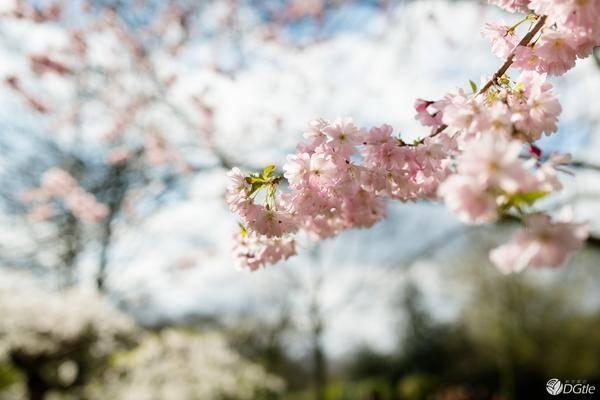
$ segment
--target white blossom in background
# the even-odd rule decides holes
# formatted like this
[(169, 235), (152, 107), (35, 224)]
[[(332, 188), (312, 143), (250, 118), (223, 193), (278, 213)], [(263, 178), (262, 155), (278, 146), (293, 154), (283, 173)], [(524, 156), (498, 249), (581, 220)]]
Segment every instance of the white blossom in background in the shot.
[(50, 291), (38, 288), (34, 290), (17, 290), (0, 286), (0, 358), (6, 357), (12, 353), (19, 353), (32, 357), (42, 355), (51, 356), (60, 354), (72, 344), (89, 337), (90, 343), (89, 351), (97, 358), (105, 357), (120, 348), (124, 339), (130, 338), (136, 334), (137, 327), (132, 319), (113, 308), (109, 303), (94, 292), (77, 289), (70, 289), (58, 295)]
[[(94, 292), (77, 289), (54, 292), (32, 284), (30, 280), (15, 280), (11, 277), (0, 283), (0, 362), (11, 365), (26, 377), (30, 374), (41, 374), (46, 395), (59, 396), (63, 393), (79, 394), (91, 399), (183, 399), (255, 399), (258, 393), (281, 393), (285, 387), (282, 380), (268, 373), (259, 365), (246, 360), (229, 347), (224, 337), (216, 332), (200, 334), (169, 329), (156, 334), (145, 332), (131, 318), (117, 310)], [(8, 390), (2, 390), (0, 400), (26, 398), (25, 382), (19, 382)]]
[(35, 284), (24, 276), (5, 274), (0, 285), (0, 364), (4, 364), (15, 370), (22, 378), (3, 391), (1, 399), (46, 398), (51, 395), (59, 395), (67, 392), (74, 395), (78, 394), (108, 366), (113, 355), (134, 345), (141, 331), (133, 320), (110, 305), (106, 298), (100, 297), (96, 292), (73, 288), (60, 292), (52, 291)]
[(92, 391), (92, 398), (129, 400), (190, 399), (214, 400), (226, 398), (228, 399), (251, 400), (261, 393), (281, 393), (284, 388), (283, 380), (267, 373), (260, 365), (252, 363), (244, 359), (229, 347), (223, 337), (217, 333), (197, 334), (172, 329), (168, 329), (156, 334), (149, 334), (139, 347), (117, 359), (116, 363), (117, 369), (107, 376), (106, 380)]

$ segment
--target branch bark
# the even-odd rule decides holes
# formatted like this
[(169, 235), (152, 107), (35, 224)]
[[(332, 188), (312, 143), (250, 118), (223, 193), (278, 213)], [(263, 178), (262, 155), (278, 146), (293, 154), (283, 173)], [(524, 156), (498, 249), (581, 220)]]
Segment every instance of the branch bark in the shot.
[(128, 184), (127, 180), (124, 176), (127, 166), (117, 166), (112, 169), (109, 175), (109, 181), (107, 184), (106, 194), (109, 199), (107, 203), (110, 211), (102, 223), (101, 242), (101, 246), (98, 269), (96, 276), (96, 282), (97, 290), (101, 293), (105, 291), (106, 271), (108, 264), (109, 252), (112, 241), (113, 232), (112, 228), (112, 224), (122, 207), (123, 202), (128, 188)]
[[(486, 93), (489, 88), (497, 82), (497, 80), (503, 76), (513, 63), (517, 48), (520, 46), (527, 46), (535, 36), (543, 27), (547, 19), (547, 16), (540, 16), (532, 29), (523, 37), (519, 43), (513, 50), (507, 59), (486, 83), (476, 94), (479, 95)], [(436, 136), (442, 132), (447, 128), (447, 125), (441, 125), (431, 134), (417, 141), (415, 145), (423, 144), (427, 138), (431, 138)]]
[(519, 46), (525, 46), (529, 45), (531, 41), (535, 36), (542, 28), (546, 22), (547, 16), (540, 16), (533, 28), (525, 35), (519, 43), (513, 50), (505, 62), (494, 74), (490, 80), (481, 88), (477, 94), (479, 95), (483, 94), (500, 78), (505, 74), (509, 67), (513, 64), (516, 51)]

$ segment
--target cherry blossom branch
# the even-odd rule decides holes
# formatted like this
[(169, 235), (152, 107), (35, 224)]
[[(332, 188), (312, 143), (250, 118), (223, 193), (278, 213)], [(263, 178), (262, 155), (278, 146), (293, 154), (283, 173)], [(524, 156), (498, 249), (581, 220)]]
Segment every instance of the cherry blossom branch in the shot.
[(580, 169), (596, 171), (600, 172), (600, 165), (591, 163), (584, 161), (578, 160), (574, 160), (569, 163), (565, 166)]
[(412, 146), (423, 145), (428, 138), (433, 138), (435, 137), (444, 131), (448, 126), (449, 125), (444, 124), (435, 129), (431, 134), (424, 137), (416, 141)]
[[(486, 93), (489, 88), (497, 82), (497, 80), (503, 76), (513, 63), (517, 48), (521, 46), (527, 46), (535, 36), (542, 28), (547, 20), (547, 16), (543, 16), (539, 17), (535, 25), (521, 40), (515, 47), (506, 60), (486, 83), (476, 94), (479, 95)], [(427, 138), (432, 138), (438, 135), (445, 130), (448, 126), (444, 124), (437, 128), (434, 132), (429, 135), (422, 138), (414, 143), (413, 145), (420, 145), (424, 143)]]
[(481, 88), (477, 94), (478, 95), (484, 94), (491, 86), (497, 82), (497, 80), (503, 76), (513, 63), (517, 48), (520, 46), (527, 46), (538, 32), (542, 29), (548, 17), (544, 15), (540, 17), (534, 27), (527, 33), (513, 50), (502, 66), (497, 70), (489, 81)]
[[(521, 22), (511, 27), (500, 23), (486, 25), (485, 36), (492, 41), (492, 52), (505, 61), (480, 90), (471, 82), (473, 94), (460, 90), (449, 93), (439, 101), (415, 100), (416, 119), (424, 126), (432, 127), (430, 134), (412, 143), (407, 143), (396, 137), (390, 125), (361, 130), (348, 119), (314, 121), (293, 155), (289, 155), (283, 168), (288, 190), (278, 194), (272, 165), (248, 176), (235, 167), (229, 174), (230, 180), (226, 198), (231, 210), (240, 218), (241, 233), (237, 236), (234, 252), (239, 265), (253, 270), (295, 255), (295, 233), (304, 231), (317, 240), (333, 236), (346, 229), (371, 227), (386, 215), (385, 200), (411, 201), (440, 198), (461, 221), (470, 224), (489, 224), (508, 216), (518, 219), (524, 226), (513, 235), (510, 241), (490, 251), (490, 260), (504, 273), (518, 272), (527, 267), (557, 267), (566, 263), (573, 252), (581, 247), (588, 236), (587, 224), (552, 216), (534, 207), (537, 201), (562, 188), (558, 175), (568, 163), (568, 157), (555, 153), (543, 161), (541, 151), (533, 144), (543, 136), (556, 132), (561, 106), (546, 75), (561, 75), (575, 66), (576, 59), (588, 57), (592, 48), (600, 43), (600, 4), (595, 2), (565, 3), (558, 0), (542, 0), (525, 4), (490, 0), (513, 12), (518, 10), (528, 14)], [(506, 78), (506, 73), (511, 66), (523, 70), (516, 83)], [(531, 21), (531, 25), (521, 40), (513, 31), (525, 21)], [(526, 143), (531, 151), (528, 156), (522, 155)], [(547, 18), (555, 22), (543, 31)], [(263, 188), (266, 192), (261, 198), (255, 195)]]

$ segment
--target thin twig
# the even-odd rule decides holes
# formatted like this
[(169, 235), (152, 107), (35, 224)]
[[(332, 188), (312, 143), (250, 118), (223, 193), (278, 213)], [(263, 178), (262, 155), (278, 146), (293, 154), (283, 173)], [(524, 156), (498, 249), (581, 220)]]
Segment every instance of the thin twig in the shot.
[[(528, 46), (531, 41), (534, 37), (542, 28), (546, 22), (547, 16), (541, 16), (535, 25), (521, 40), (498, 70), (494, 73), (492, 77), (477, 93), (477, 95), (485, 94), (491, 86), (496, 83), (498, 79), (502, 77), (513, 63), (517, 48), (521, 46)], [(426, 139), (435, 137), (442, 132), (449, 126), (445, 125), (441, 125), (431, 134), (417, 141), (413, 144), (414, 146), (419, 145), (424, 143)]]
[(483, 94), (500, 78), (505, 74), (509, 67), (513, 64), (516, 51), (520, 46), (528, 46), (531, 41), (535, 35), (539, 32), (546, 22), (547, 16), (541, 16), (538, 20), (533, 29), (526, 34), (519, 43), (513, 50), (505, 62), (496, 72), (492, 77), (480, 90), (477, 94), (479, 95)]
[(409, 146), (417, 146), (423, 144), (428, 138), (432, 138), (438, 135), (446, 129), (449, 126), (444, 124), (440, 126), (432, 133), (422, 138), (412, 144), (409, 144)]

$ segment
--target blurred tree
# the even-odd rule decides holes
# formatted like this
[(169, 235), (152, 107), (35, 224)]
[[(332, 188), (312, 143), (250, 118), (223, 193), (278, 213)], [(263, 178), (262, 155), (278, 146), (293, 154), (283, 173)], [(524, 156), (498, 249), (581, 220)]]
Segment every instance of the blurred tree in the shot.
[(263, 367), (242, 357), (228, 345), (225, 337), (217, 331), (201, 333), (196, 330), (164, 328), (152, 333), (141, 329), (128, 317), (115, 309), (96, 293), (73, 288), (61, 293), (45, 290), (27, 280), (14, 280), (14, 285), (0, 288), (0, 399), (13, 400), (26, 398), (30, 400), (57, 399), (164, 399), (168, 398), (214, 400), (268, 400), (278, 398), (284, 388), (284, 382), (274, 375), (266, 372)]
[[(95, 279), (99, 289), (104, 290), (113, 254), (115, 239), (125, 226), (131, 226), (150, 216), (161, 207), (185, 197), (189, 182), (195, 174), (212, 169), (225, 169), (241, 164), (215, 142), (214, 106), (209, 100), (212, 84), (232, 81), (239, 70), (245, 67), (246, 41), (267, 26), (271, 32), (263, 40), (296, 45), (286, 38), (286, 25), (301, 21), (320, 21), (326, 13), (335, 12), (344, 2), (321, 1), (301, 2), (230, 1), (226, 2), (177, 0), (166, 2), (154, 0), (138, 1), (79, 1), (19, 2), (0, 13), (0, 28), (5, 34), (2, 45), (11, 51), (22, 67), (4, 75), (6, 88), (32, 111), (36, 125), (13, 120), (0, 137), (0, 148), (11, 157), (6, 160), (11, 166), (0, 172), (2, 206), (9, 222), (17, 227), (18, 243), (4, 243), (0, 250), (4, 266), (27, 267), (40, 273), (59, 272), (61, 284), (68, 285), (78, 280), (83, 254), (96, 259)], [(210, 37), (212, 52), (196, 66), (201, 73), (213, 78), (193, 88), (189, 86), (180, 67), (199, 42)], [(77, 186), (58, 195), (50, 192), (43, 176), (51, 167), (59, 168), (75, 179)], [(249, 7), (257, 12), (258, 20), (244, 17)], [(317, 32), (302, 42), (303, 46), (320, 39)], [(373, 3), (376, 7), (389, 7), (387, 0)], [(25, 29), (31, 33), (23, 41), (18, 38)], [(15, 131), (21, 131), (19, 140), (14, 141)]]
[(475, 292), (472, 300), (464, 310), (462, 321), (479, 352), (498, 372), (502, 391), (507, 398), (521, 398), (538, 396), (549, 377), (575, 377), (596, 382), (600, 377), (598, 368), (600, 357), (600, 313), (583, 311), (573, 294), (578, 289), (572, 285), (555, 285), (551, 288), (540, 288), (518, 277), (505, 277), (500, 279), (483, 278), (474, 284)]
[(542, 395), (547, 380), (551, 377), (584, 379), (594, 383), (599, 380), (600, 339), (597, 328), (600, 324), (600, 313), (587, 311), (573, 294), (580, 283), (562, 281), (551, 287), (533, 284), (522, 276), (503, 277), (493, 270), (482, 270), (480, 264), (457, 271), (457, 277), (468, 291), (473, 291), (458, 318), (453, 323), (441, 323), (431, 316), (420, 300), (421, 296), (415, 286), (407, 286), (402, 297), (402, 338), (395, 353), (386, 355), (364, 348), (354, 353), (341, 376), (352, 382), (376, 378), (384, 379), (389, 387), (397, 386), (399, 399), (424, 399), (437, 393), (443, 398), (490, 399), (501, 394), (505, 399), (536, 398)]
[(88, 390), (92, 398), (134, 400), (140, 399), (159, 400), (170, 398), (196, 400), (194, 399), (219, 400), (223, 399), (240, 400), (267, 400), (277, 398), (284, 388), (284, 382), (273, 375), (268, 374), (260, 365), (249, 362), (230, 349), (223, 337), (219, 333), (201, 334), (172, 329), (166, 329), (154, 334), (146, 335), (139, 347), (128, 353), (118, 355), (112, 369), (107, 371), (104, 377)]
[(125, 349), (134, 345), (139, 331), (131, 319), (117, 311), (94, 293), (86, 293), (76, 289), (72, 289), (60, 295), (37, 288), (34, 296), (31, 291), (2, 289), (0, 291), (0, 362), (9, 368), (1, 368), (3, 376), (10, 379), (0, 387), (15, 383), (10, 369), (16, 369), (24, 379), (27, 395), (30, 400), (43, 400), (50, 391), (75, 394), (80, 393), (89, 382), (106, 369), (114, 352)]
[[(31, 49), (25, 42), (16, 50), (31, 69), (6, 77), (7, 86), (21, 97), (37, 113), (49, 132), (45, 138), (29, 130), (23, 140), (30, 149), (11, 158), (12, 169), (2, 173), (4, 209), (18, 226), (30, 224), (32, 230), (18, 233), (29, 236), (33, 248), (6, 245), (3, 250), (4, 264), (63, 272), (62, 283), (71, 284), (77, 276), (74, 270), (83, 251), (98, 247), (96, 282), (101, 291), (104, 287), (116, 229), (125, 222), (131, 223), (175, 198), (185, 195), (185, 184), (191, 173), (207, 168), (230, 167), (230, 161), (212, 144), (211, 109), (202, 99), (202, 93), (188, 95), (184, 103), (176, 87), (177, 72), (162, 67), (166, 58), (180, 56), (183, 50), (192, 43), (191, 22), (201, 17), (208, 3), (172, 2), (168, 4), (150, 1), (133, 6), (127, 2), (54, 2), (46, 7), (17, 2), (14, 9), (1, 17), (2, 26), (20, 29), (30, 26), (40, 32), (51, 32), (59, 38)], [(70, 188), (43, 171), (51, 167), (58, 167), (78, 183)], [(17, 144), (5, 133), (0, 140), (3, 148), (10, 153)], [(79, 18), (72, 18), (71, 12), (79, 13)]]

